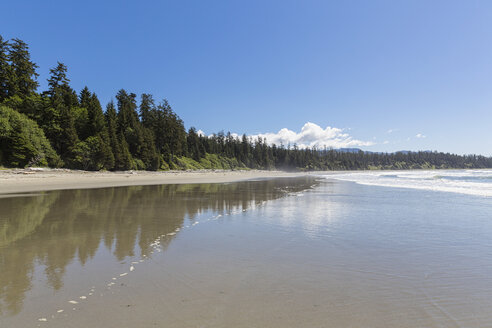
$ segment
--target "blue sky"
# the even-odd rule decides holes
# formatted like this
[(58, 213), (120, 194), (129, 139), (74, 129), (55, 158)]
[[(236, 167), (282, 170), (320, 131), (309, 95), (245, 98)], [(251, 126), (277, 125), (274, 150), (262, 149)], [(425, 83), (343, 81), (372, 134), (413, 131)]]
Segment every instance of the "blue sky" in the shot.
[(222, 130), (251, 135), (263, 134), (273, 140), (295, 140), (299, 143), (312, 144), (318, 139), (330, 145), (353, 146), (376, 151), (425, 150), (492, 155), (492, 1), (431, 1), (427, 0), (389, 1), (266, 1), (186, 1), (18, 1), (3, 2), (0, 32), (5, 38), (18, 37), (29, 43), (33, 60), (39, 65), (41, 89), (45, 88), (49, 70), (59, 60), (68, 66), (72, 86), (78, 91), (85, 85), (97, 93), (102, 103), (107, 103), (121, 87), (135, 93), (152, 93), (156, 99), (167, 98), (188, 127), (195, 126), (208, 134)]

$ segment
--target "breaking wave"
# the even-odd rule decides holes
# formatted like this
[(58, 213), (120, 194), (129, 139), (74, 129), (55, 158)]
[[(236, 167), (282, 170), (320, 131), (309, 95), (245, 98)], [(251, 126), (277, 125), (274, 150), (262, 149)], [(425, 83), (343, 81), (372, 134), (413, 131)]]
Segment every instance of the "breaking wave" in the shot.
[(375, 171), (353, 172), (337, 172), (322, 174), (327, 178), (355, 182), (359, 184), (389, 187), (406, 188), (458, 193), (488, 197), (492, 197), (492, 170), (429, 170), (425, 171)]

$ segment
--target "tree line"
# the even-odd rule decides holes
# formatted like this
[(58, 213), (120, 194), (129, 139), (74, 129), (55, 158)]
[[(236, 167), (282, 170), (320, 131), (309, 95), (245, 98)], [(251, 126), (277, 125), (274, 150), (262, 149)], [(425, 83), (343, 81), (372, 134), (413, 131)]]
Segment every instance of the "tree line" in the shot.
[(44, 166), (89, 170), (157, 170), (180, 169), (232, 169), (245, 168), (303, 170), (391, 169), (446, 168), (481, 168), (492, 167), (492, 158), (477, 155), (461, 156), (447, 153), (429, 152), (388, 153), (346, 152), (330, 149), (305, 148), (300, 150), (297, 146), (269, 145), (265, 139), (234, 136), (230, 133), (219, 132), (210, 136), (205, 136), (192, 127), (187, 132), (183, 122), (165, 99), (157, 102), (151, 94), (136, 95), (121, 88), (115, 96), (115, 101), (110, 102), (103, 108), (95, 92), (86, 87), (77, 93), (70, 85), (66, 65), (59, 62), (50, 71), (47, 90), (39, 92), (37, 65), (32, 61), (27, 43), (19, 39), (6, 40), (0, 35), (0, 165), (11, 167)]

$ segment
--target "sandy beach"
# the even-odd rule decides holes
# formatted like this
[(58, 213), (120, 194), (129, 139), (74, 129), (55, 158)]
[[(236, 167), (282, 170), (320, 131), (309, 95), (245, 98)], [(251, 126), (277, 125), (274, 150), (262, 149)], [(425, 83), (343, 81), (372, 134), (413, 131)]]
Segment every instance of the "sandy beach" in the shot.
[(145, 185), (174, 184), (205, 183), (221, 183), (241, 181), (262, 178), (285, 177), (291, 177), (305, 175), (305, 173), (291, 173), (279, 171), (250, 170), (240, 171), (204, 170), (206, 171), (169, 171), (155, 172), (145, 171), (101, 172), (81, 171), (62, 169), (31, 168), (32, 169), (12, 169), (0, 171), (0, 194), (70, 189), (80, 189), (124, 186)]

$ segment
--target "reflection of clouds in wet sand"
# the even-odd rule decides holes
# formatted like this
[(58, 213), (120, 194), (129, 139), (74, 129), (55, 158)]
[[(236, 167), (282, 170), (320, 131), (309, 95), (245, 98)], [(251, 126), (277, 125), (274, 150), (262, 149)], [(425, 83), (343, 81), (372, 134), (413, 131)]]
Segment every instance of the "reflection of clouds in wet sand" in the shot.
[[(117, 280), (126, 278), (129, 274), (138, 272), (137, 266), (157, 253), (163, 252), (176, 235), (186, 229), (191, 229), (200, 223), (219, 219), (222, 215), (235, 214), (257, 206), (267, 200), (281, 197), (284, 193), (282, 188), (292, 183), (289, 179), (274, 180), (228, 184), (172, 185), (61, 191), (49, 192), (37, 197), (0, 198), (0, 237), (0, 265), (2, 269), (0, 276), (0, 315), (15, 315), (22, 310), (25, 295), (32, 287), (36, 267), (42, 266), (48, 284), (56, 292), (64, 286), (64, 277), (67, 266), (76, 259), (82, 268), (97, 255), (103, 245), (118, 262), (131, 263), (124, 272), (116, 273), (96, 291), (96, 286), (89, 287), (84, 293), (67, 300), (72, 310), (95, 295), (102, 296), (104, 292), (118, 287)], [(40, 317), (40, 321), (50, 320), (58, 315), (66, 316), (68, 308), (55, 308), (52, 315)], [(298, 189), (306, 188), (313, 183), (312, 179), (305, 179), (305, 183), (300, 183)], [(216, 213), (203, 218), (199, 216), (209, 212)]]
[[(331, 195), (335, 195), (342, 192), (346, 186), (341, 184), (336, 184), (335, 190), (329, 186), (323, 190), (320, 189), (303, 191), (289, 194), (290, 195), (282, 200), (282, 205), (274, 208), (265, 208), (265, 213), (264, 217), (270, 225), (278, 225), (291, 230), (303, 231), (307, 236), (315, 238), (321, 235), (347, 214), (350, 208), (345, 206), (335, 198), (326, 197), (327, 192)], [(310, 193), (309, 197), (304, 197), (306, 193)], [(301, 200), (303, 206), (298, 206)], [(306, 208), (310, 209), (306, 213)], [(323, 183), (329, 184), (327, 181)]]

